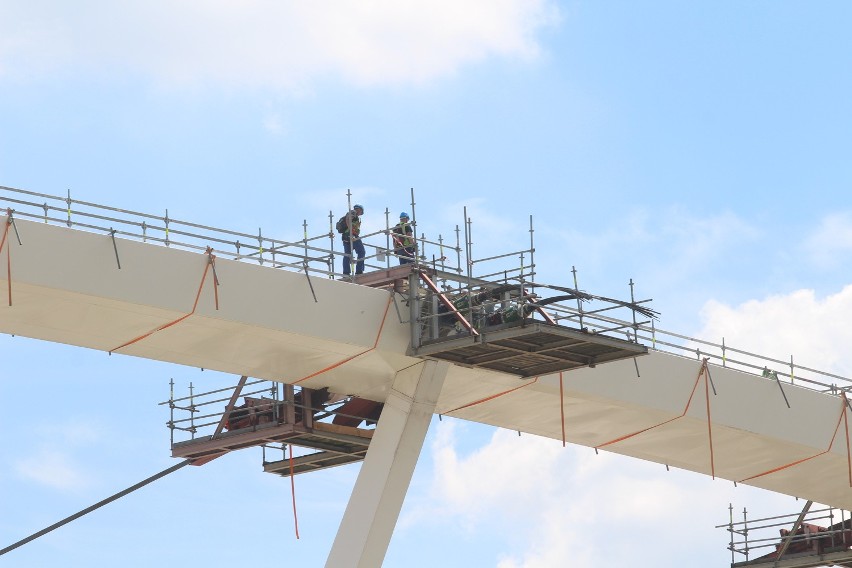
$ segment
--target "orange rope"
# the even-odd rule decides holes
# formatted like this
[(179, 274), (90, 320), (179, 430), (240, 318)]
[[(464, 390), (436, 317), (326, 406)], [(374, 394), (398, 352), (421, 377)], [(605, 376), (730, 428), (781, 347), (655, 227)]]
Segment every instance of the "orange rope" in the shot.
[(561, 420), (562, 440), (562, 444), (564, 448), (566, 445), (565, 422), (564, 405), (563, 382), (563, 372), (559, 372), (560, 390), (560, 408)]
[(497, 394), (489, 396), (467, 404), (448, 411), (443, 414), (449, 414), (456, 411), (483, 403), (494, 399), (531, 385), (538, 381), (538, 377), (536, 377), (531, 381), (527, 382), (519, 386)]
[(824, 451), (809, 457), (798, 460), (782, 466), (777, 467), (759, 474), (746, 478), (739, 482), (743, 482), (777, 472), (810, 460), (825, 454), (830, 451), (836, 438), (840, 425), (846, 414), (846, 404), (845, 393), (842, 401), (843, 407), (828, 448)]
[[(189, 313), (175, 320), (162, 325), (129, 341), (124, 343), (117, 347), (110, 350), (109, 353), (111, 353), (140, 341), (156, 333), (179, 323), (193, 315), (196, 311), (206, 278), (211, 265), (210, 260), (206, 263), (202, 278), (199, 286), (192, 309)], [(212, 255), (208, 247), (208, 254), (212, 259)]]
[(292, 448), (292, 444), (288, 444), (290, 472), (291, 490), (294, 519), (295, 533), (297, 540), (300, 538), (299, 533), (297, 512), (295, 491), (294, 474), (293, 453)]
[(677, 420), (685, 416), (688, 410), (700, 380), (706, 369), (707, 365), (707, 360), (705, 359), (695, 381), (692, 391), (682, 414), (676, 417), (646, 428), (620, 437), (596, 446), (595, 445), (595, 450), (624, 440)]
[[(8, 306), (12, 306), (11, 266), (10, 253), (11, 247), (7, 247), (7, 274), (8, 296)], [(12, 222), (11, 219), (11, 209), (7, 209), (7, 219), (6, 226), (3, 233), (2, 240), (0, 240), (0, 251), (1, 253), (4, 246), (5, 246), (10, 226)]]
[(847, 463), (849, 475), (849, 479), (850, 487), (852, 487), (852, 453), (850, 453), (850, 445), (849, 430), (848, 417), (846, 411), (846, 407), (848, 404), (845, 393), (843, 391), (842, 396), (844, 400), (844, 414), (843, 412), (846, 439), (847, 459)]
[(372, 347), (354, 355), (348, 357), (338, 362), (295, 381), (290, 384), (295, 385), (319, 375), (338, 367), (358, 357), (376, 349), (380, 339), (387, 316), (393, 298), (392, 294), (388, 296), (388, 301), (383, 316), (374, 344)]
[[(708, 380), (709, 370), (705, 375), (705, 393), (707, 413), (708, 434), (709, 440), (710, 459), (711, 471), (711, 478), (715, 480), (714, 452), (713, 448), (710, 406), (709, 389)], [(707, 371), (707, 363), (705, 359), (701, 374)]]
[(219, 284), (218, 278), (216, 274), (215, 267), (215, 255), (211, 254), (213, 249), (211, 247), (207, 247), (206, 252), (208, 255), (208, 263), (212, 266), (214, 275), (214, 294), (215, 308), (218, 312), (219, 308), (218, 288)]

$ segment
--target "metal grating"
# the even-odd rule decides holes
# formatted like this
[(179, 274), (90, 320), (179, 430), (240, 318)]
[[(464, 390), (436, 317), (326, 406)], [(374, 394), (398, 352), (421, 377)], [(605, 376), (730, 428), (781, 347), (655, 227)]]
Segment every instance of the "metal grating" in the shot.
[(313, 432), (305, 435), (291, 437), (286, 443), (319, 451), (295, 457), (291, 460), (287, 459), (263, 463), (264, 472), (277, 474), (283, 476), (296, 475), (361, 461), (365, 458), (374, 431), (346, 426), (315, 422)]
[(535, 376), (597, 365), (647, 354), (647, 347), (634, 342), (533, 320), (519, 322), (489, 328), (478, 337), (468, 335), (443, 338), (428, 342), (418, 349), (412, 350), (414, 355), (441, 359), (463, 366), (481, 368), (527, 377)]

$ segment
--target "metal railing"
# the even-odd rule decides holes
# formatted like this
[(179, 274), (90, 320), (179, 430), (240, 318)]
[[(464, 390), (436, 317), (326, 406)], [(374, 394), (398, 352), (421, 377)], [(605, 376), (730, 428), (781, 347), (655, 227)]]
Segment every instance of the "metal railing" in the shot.
[[(171, 218), (167, 209), (162, 216), (101, 205), (72, 198), (69, 192), (64, 198), (0, 185), (0, 210), (4, 209), (14, 217), (100, 233), (168, 247), (203, 252), (209, 247), (218, 256), (275, 268), (321, 275), (330, 278), (343, 276), (335, 268), (335, 259), (342, 255), (335, 250), (334, 215), (329, 213), (328, 231), (312, 237), (307, 235), (307, 221), (303, 225), (304, 239), (286, 240), (265, 236), (259, 228), (256, 235)], [(547, 305), (546, 310), (557, 324), (586, 329), (593, 333), (623, 334), (628, 340), (643, 343), (651, 349), (699, 359), (708, 358), (714, 364), (756, 374), (768, 374), (769, 379), (791, 383), (835, 395), (852, 389), (852, 379), (795, 363), (793, 357), (785, 361), (734, 348), (727, 345), (694, 338), (657, 328), (653, 317), (643, 319), (638, 307), (648, 300), (634, 301), (632, 280), (630, 281), (630, 303), (601, 297), (605, 304), (590, 310), (584, 308), (585, 301), (578, 297), (574, 306), (560, 301)], [(530, 217), (530, 248), (513, 252), (476, 259), (472, 249), (471, 223), (465, 210), (464, 243), (459, 226), (455, 227), (455, 244), (451, 245), (439, 234), (436, 240), (429, 240), (421, 233), (417, 238), (415, 265), (431, 268), (444, 289), (457, 294), (468, 294), (480, 286), (513, 283), (533, 294), (538, 290), (578, 292), (575, 273), (574, 289), (535, 282), (536, 268), (534, 260), (533, 225)], [(367, 269), (387, 268), (395, 256), (390, 241), (389, 211), (385, 210), (387, 228), (362, 236), (362, 240), (385, 236), (384, 247), (364, 242), (370, 252), (365, 259)], [(628, 310), (626, 317), (611, 317), (624, 309)], [(481, 274), (473, 276), (476, 268)]]
[(741, 521), (734, 521), (734, 512), (733, 505), (729, 505), (729, 523), (717, 525), (716, 529), (725, 529), (729, 534), (729, 543), (727, 548), (731, 551), (731, 563), (735, 564), (739, 558), (745, 561), (763, 559), (769, 562), (776, 561), (779, 552), (796, 553), (801, 554), (805, 549), (816, 554), (827, 550), (848, 548), (852, 540), (852, 514), (848, 511), (835, 508), (809, 509), (810, 501), (803, 512), (753, 519), (749, 519), (747, 509), (743, 508)]
[[(171, 378), (169, 399), (158, 404), (169, 407), (170, 415), (166, 425), (170, 432), (170, 442), (172, 447), (181, 443), (211, 436), (223, 420), (231, 397), (238, 386), (231, 385), (216, 389), (200, 391), (190, 381), (187, 395), (175, 397), (175, 382)], [(286, 384), (280, 382), (254, 379), (246, 382), (238, 393), (244, 404), (253, 399), (259, 404), (254, 408), (258, 414), (267, 414), (270, 422), (277, 423), (285, 416), (287, 407), (310, 413), (315, 421), (330, 422), (336, 416), (360, 419), (364, 418), (338, 411), (350, 397), (339, 397), (330, 402), (308, 406), (299, 402), (299, 396), (289, 401), (285, 395)], [(245, 405), (235, 405), (225, 422), (227, 430), (227, 419), (238, 419), (245, 410)], [(302, 391), (301, 387), (292, 387), (297, 394)]]
[[(231, 395), (236, 387), (230, 386), (210, 391), (197, 392), (191, 381), (188, 387), (188, 395), (176, 398), (174, 394), (175, 384), (173, 378), (170, 382), (170, 398), (159, 405), (169, 405), (170, 417), (166, 424), (170, 431), (170, 441), (172, 446), (183, 441), (193, 440), (198, 436), (210, 435), (220, 423)], [(281, 383), (262, 380), (253, 380), (245, 383), (241, 396), (250, 396), (257, 395), (269, 397), (275, 413), (279, 407)]]
[[(221, 257), (273, 267), (306, 272), (331, 278), (343, 275), (335, 269), (335, 260), (343, 257), (343, 251), (335, 248), (336, 235), (333, 227), (335, 216), (330, 211), (328, 230), (314, 236), (308, 236), (308, 221), (303, 222), (303, 239), (287, 240), (264, 235), (260, 227), (256, 234), (215, 227), (171, 217), (167, 209), (160, 215), (106, 206), (74, 198), (69, 193), (64, 197), (4, 186), (0, 186), (0, 208), (17, 218), (25, 219), (185, 250), (204, 252), (209, 247), (212, 253)], [(449, 246), (439, 234), (438, 241), (429, 240), (423, 233), (418, 237), (419, 251), (417, 262), (434, 266), (456, 273), (461, 273), (461, 255), (456, 255), (457, 264), (452, 264), (445, 251), (461, 252), (461, 246)], [(360, 237), (369, 253), (364, 257), (367, 269), (378, 269), (390, 266), (391, 260), (397, 258), (390, 243), (391, 226)], [(368, 238), (385, 237), (385, 246), (369, 243)], [(426, 257), (433, 248), (438, 250), (439, 256)]]

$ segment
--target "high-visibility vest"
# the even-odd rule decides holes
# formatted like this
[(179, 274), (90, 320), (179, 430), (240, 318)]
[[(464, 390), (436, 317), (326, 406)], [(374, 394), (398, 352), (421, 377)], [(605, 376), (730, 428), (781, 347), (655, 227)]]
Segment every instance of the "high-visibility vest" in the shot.
[(413, 230), (409, 222), (401, 222), (394, 227), (394, 233), (400, 237), (398, 240), (402, 247), (408, 248), (414, 246), (413, 235)]
[[(360, 234), (360, 229), (361, 221), (359, 216), (353, 210), (347, 215), (351, 228), (351, 234), (357, 236)], [(349, 230), (344, 234), (349, 234), (350, 232)]]

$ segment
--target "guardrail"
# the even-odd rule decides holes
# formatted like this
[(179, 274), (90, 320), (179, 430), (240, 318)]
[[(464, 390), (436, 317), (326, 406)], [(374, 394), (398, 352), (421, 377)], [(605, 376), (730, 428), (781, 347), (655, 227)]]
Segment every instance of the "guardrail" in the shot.
[[(328, 231), (310, 238), (307, 234), (307, 222), (303, 223), (304, 239), (293, 241), (268, 237), (259, 228), (257, 235), (171, 218), (167, 209), (162, 216), (96, 204), (67, 196), (61, 197), (0, 185), (0, 209), (6, 209), (15, 218), (27, 219), (101, 233), (164, 246), (203, 252), (209, 247), (218, 256), (280, 269), (285, 269), (332, 278), (344, 276), (334, 270), (335, 260), (343, 254), (335, 250), (334, 216), (330, 211)], [(558, 324), (567, 324), (598, 333), (622, 333), (630, 340), (644, 343), (651, 349), (699, 359), (708, 358), (711, 363), (765, 376), (781, 385), (782, 381), (833, 394), (849, 391), (852, 387), (852, 379), (794, 363), (794, 359), (783, 361), (727, 346), (725, 342), (716, 343), (658, 329), (653, 319), (637, 322), (635, 307), (645, 301), (633, 302), (632, 319), (610, 317), (604, 313), (626, 307), (628, 302), (610, 301), (605, 308), (588, 311), (578, 299), (576, 307), (561, 303), (550, 303), (546, 308)], [(465, 209), (465, 240), (460, 242), (460, 229), (456, 227), (456, 245), (450, 245), (439, 235), (437, 241), (426, 240), (425, 235), (418, 236), (418, 255), (414, 262), (436, 269), (444, 283), (454, 283), (458, 292), (488, 282), (492, 284), (515, 282), (532, 290), (549, 287), (534, 282), (535, 272), (532, 219), (530, 219), (530, 249), (474, 260), (470, 243), (470, 223)], [(364, 243), (373, 252), (367, 256), (367, 269), (380, 269), (389, 266), (393, 256), (388, 227), (362, 237), (385, 236), (385, 247)], [(507, 264), (502, 270), (488, 269), (486, 264), (517, 257), (518, 264)], [(486, 276), (472, 276), (472, 267), (482, 268)], [(452, 263), (446, 253), (455, 252), (456, 262)], [(427, 258), (429, 250), (438, 251)], [(566, 290), (561, 287), (549, 286), (556, 290)], [(374, 263), (384, 259), (384, 265)]]
[[(823, 566), (822, 562), (810, 563), (803, 560), (809, 555), (817, 556), (831, 550), (849, 550), (849, 546), (852, 541), (852, 515), (847, 511), (830, 507), (811, 510), (809, 501), (802, 512), (755, 519), (748, 519), (748, 511), (743, 508), (743, 521), (734, 521), (733, 505), (729, 505), (729, 522), (715, 527), (728, 530), (730, 537), (728, 548), (731, 552), (731, 564), (739, 566), (751, 562), (762, 565), (774, 565), (783, 559), (783, 553), (792, 554), (803, 562), (795, 565), (808, 566)], [(847, 554), (852, 559), (852, 550)], [(737, 562), (737, 557), (745, 559)]]

